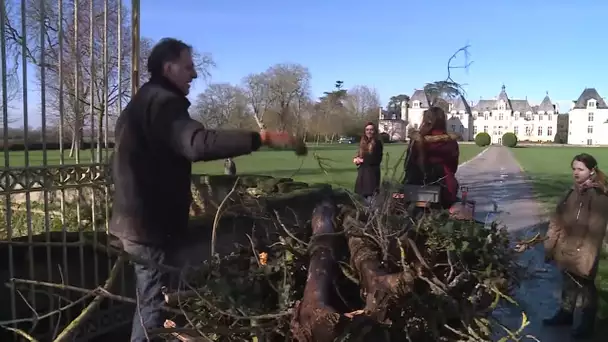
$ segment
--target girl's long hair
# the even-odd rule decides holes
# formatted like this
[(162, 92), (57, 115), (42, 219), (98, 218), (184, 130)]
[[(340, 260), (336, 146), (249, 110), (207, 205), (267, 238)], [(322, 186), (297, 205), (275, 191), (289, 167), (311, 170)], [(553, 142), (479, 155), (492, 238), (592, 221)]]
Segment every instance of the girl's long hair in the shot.
[(425, 154), (425, 144), (424, 137), (431, 134), (433, 130), (434, 131), (439, 131), (446, 132), (447, 128), (446, 115), (443, 109), (437, 106), (433, 106), (423, 112), (422, 123), (420, 127), (420, 139), (416, 141), (414, 145), (415, 145), (418, 151), (418, 156), (417, 161), (420, 166), (424, 165), (426, 157)]
[(575, 156), (574, 157), (571, 163), (571, 166), (574, 161), (578, 161), (582, 163), (590, 170), (594, 172), (593, 180), (598, 186), (603, 193), (608, 193), (608, 181), (605, 174), (599, 169), (597, 161), (592, 155), (586, 153), (582, 153)]
[[(360, 140), (360, 143), (358, 153), (358, 157), (363, 157), (363, 156), (366, 152), (370, 154), (375, 146), (377, 138), (377, 129), (375, 124), (371, 122), (369, 122), (365, 124), (363, 134)], [(374, 130), (374, 132), (371, 138), (368, 138), (366, 134), (365, 133), (365, 128), (368, 126), (372, 126)]]
[(420, 135), (423, 137), (427, 135), (431, 134), (431, 132), (436, 130), (445, 132), (447, 130), (446, 115), (443, 109), (439, 107), (435, 106), (424, 111), (423, 114), (422, 121), (420, 129)]

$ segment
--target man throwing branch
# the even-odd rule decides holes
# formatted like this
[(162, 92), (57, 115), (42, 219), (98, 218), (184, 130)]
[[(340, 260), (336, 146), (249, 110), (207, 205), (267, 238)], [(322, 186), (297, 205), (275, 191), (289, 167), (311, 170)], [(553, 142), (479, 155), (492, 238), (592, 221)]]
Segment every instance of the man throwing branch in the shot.
[[(191, 163), (229, 158), (251, 153), (263, 145), (289, 147), (295, 145), (295, 139), (288, 134), (264, 131), (260, 133), (236, 130), (208, 130), (200, 123), (190, 118), (188, 111), (190, 104), (187, 98), (191, 82), (197, 77), (190, 46), (176, 39), (164, 38), (154, 47), (148, 59), (147, 67), (151, 77), (132, 98), (118, 119), (115, 132), (115, 148), (112, 164), (112, 175), (115, 187), (110, 233), (120, 239), (126, 252), (142, 260), (147, 260), (154, 264), (171, 264), (176, 238), (186, 231), (189, 218), (189, 207), (191, 203)], [(161, 309), (164, 302), (162, 287), (168, 287), (169, 274), (151, 266), (138, 264), (134, 266), (138, 304), (133, 323), (131, 341), (147, 341), (146, 329), (162, 328), (165, 318)]]

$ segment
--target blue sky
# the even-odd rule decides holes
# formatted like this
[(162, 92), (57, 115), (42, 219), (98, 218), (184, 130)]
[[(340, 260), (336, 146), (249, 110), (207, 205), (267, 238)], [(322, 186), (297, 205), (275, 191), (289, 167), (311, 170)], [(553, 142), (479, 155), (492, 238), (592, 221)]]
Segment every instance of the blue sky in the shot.
[[(402, 93), (410, 94), (425, 83), (446, 78), (446, 60), (459, 48), (468, 43), (473, 63), (467, 73), (460, 71), (454, 72), (453, 79), (465, 84), (469, 99), (490, 98), (497, 95), (503, 82), (511, 98), (527, 98), (537, 104), (548, 91), (553, 101), (559, 101), (563, 111), (568, 110), (566, 101), (576, 99), (585, 87), (596, 87), (603, 96), (608, 96), (608, 68), (606, 61), (608, 46), (602, 34), (608, 31), (608, 2), (596, 0), (567, 1), (563, 0), (437, 1), (391, 0), (365, 1), (325, 0), (294, 1), (280, 0), (249, 1), (243, 0), (182, 0), (176, 1), (144, 0), (141, 5), (141, 35), (156, 40), (165, 37), (175, 37), (186, 41), (199, 50), (211, 53), (218, 65), (210, 82), (238, 83), (249, 73), (262, 71), (275, 63), (294, 62), (307, 66), (312, 74), (312, 89), (315, 97), (332, 88), (336, 80), (344, 80), (345, 86), (366, 85), (377, 88), (384, 104), (391, 95)], [(204, 81), (197, 81), (192, 91), (193, 97), (205, 87)]]
[[(608, 69), (606, 61), (608, 46), (601, 33), (608, 32), (608, 2), (595, 0), (568, 1), (564, 0), (432, 1), (381, 0), (377, 1), (313, 0), (307, 1), (179, 0), (179, 6), (169, 7), (169, 3), (161, 1), (142, 1), (142, 35), (157, 39), (167, 36), (178, 37), (190, 43), (198, 49), (212, 53), (218, 65), (211, 81), (237, 83), (248, 73), (262, 71), (274, 63), (297, 62), (309, 67), (312, 74), (312, 88), (315, 96), (331, 88), (336, 80), (343, 80), (346, 87), (358, 84), (374, 86), (379, 92), (384, 103), (392, 95), (411, 92), (428, 82), (446, 78), (446, 60), (459, 48), (469, 42), (472, 63), (468, 73), (455, 71), (454, 80), (468, 84), (466, 88), (470, 100), (496, 96), (504, 82), (509, 96), (540, 102), (547, 91), (554, 101), (575, 100), (585, 87), (596, 87), (603, 96), (608, 96)], [(204, 90), (205, 82), (199, 81), (195, 86), (194, 93)]]

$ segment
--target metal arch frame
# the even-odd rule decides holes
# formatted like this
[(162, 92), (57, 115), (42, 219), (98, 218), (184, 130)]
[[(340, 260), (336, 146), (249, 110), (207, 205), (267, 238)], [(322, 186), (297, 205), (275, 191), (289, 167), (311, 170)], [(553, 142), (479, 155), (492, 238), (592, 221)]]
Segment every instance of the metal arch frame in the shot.
[[(59, 164), (49, 164), (47, 144), (47, 77), (48, 67), (46, 59), (46, 0), (37, 1), (41, 9), (38, 42), (41, 51), (36, 64), (39, 73), (42, 141), (42, 161), (40, 165), (33, 163), (28, 145), (24, 143), (23, 166), (12, 166), (8, 134), (9, 126), (8, 61), (12, 59), (7, 48), (8, 0), (0, 0), (1, 113), (2, 117), (4, 165), (0, 170), (0, 198), (4, 199), (0, 222), (0, 259), (9, 261), (0, 268), (10, 279), (22, 276), (32, 280), (55, 282), (59, 271), (61, 281), (74, 286), (85, 287), (92, 282), (84, 277), (93, 268), (95, 286), (100, 286), (105, 280), (101, 274), (108, 274), (111, 266), (109, 257), (107, 268), (99, 266), (97, 253), (85, 260), (84, 246), (88, 243), (83, 236), (85, 229), (97, 233), (107, 233), (112, 182), (109, 171), (108, 127), (109, 123), (108, 82), (108, 67), (112, 54), (123, 57), (123, 24), (122, 11), (117, 11), (117, 53), (108, 51), (108, 0), (103, 0), (103, 43), (93, 35), (93, 25), (98, 25), (93, 0), (83, 9), (79, 1), (56, 0), (57, 11), (58, 47), (59, 51), (55, 63), (57, 78), (59, 132)], [(80, 135), (76, 140), (74, 164), (67, 163), (64, 149), (66, 97), (89, 100), (91, 139), (95, 138), (95, 115), (104, 126), (103, 137), (97, 136), (99, 144), (91, 149), (91, 163), (82, 163), (79, 145)], [(95, 44), (102, 44), (101, 64), (91, 52), (88, 63), (92, 76), (88, 85), (91, 92), (89, 97), (76, 85), (73, 94), (66, 95), (64, 78), (73, 77), (74, 85), (88, 82), (80, 71), (83, 62), (80, 57), (73, 58), (74, 70), (67, 70), (66, 39), (72, 39), (76, 52), (87, 47), (79, 35), (80, 31), (89, 29), (89, 49)], [(6, 315), (0, 316), (0, 325), (23, 328), (19, 323), (46, 312), (29, 313), (31, 317), (23, 317), (23, 307), (38, 311), (37, 301), (45, 303), (35, 292), (41, 290), (32, 285), (25, 289), (12, 286), (8, 289), (0, 285), (10, 292), (10, 308), (4, 307), (0, 311), (10, 309), (10, 321)], [(117, 68), (119, 94), (123, 78), (130, 77), (130, 94), (134, 94), (140, 86), (140, 0), (130, 0), (131, 10), (130, 55), (130, 75), (125, 73), (119, 61)], [(86, 327), (80, 327), (76, 335), (78, 341), (85, 341), (113, 328), (130, 323), (130, 317), (125, 319), (125, 314), (133, 305), (118, 303), (91, 320)], [(28, 142), (28, 82), (22, 82), (24, 141)], [(11, 20), (21, 25), (20, 30), (23, 37), (30, 37), (24, 18), (27, 9), (26, 0), (20, 0), (20, 17)], [(96, 108), (93, 90), (96, 86), (93, 77), (102, 78), (103, 90), (102, 110)], [(74, 132), (84, 129), (86, 112), (85, 105), (77, 105)], [(19, 51), (21, 65), (31, 65), (28, 39), (22, 39)], [(64, 241), (50, 241), (52, 226), (59, 220)], [(75, 268), (68, 256), (68, 250), (79, 249), (79, 265)], [(49, 319), (45, 329), (52, 332), (56, 327), (56, 319)], [(78, 243), (68, 243), (67, 234), (78, 234)], [(60, 295), (58, 290), (44, 289), (48, 298)], [(19, 238), (15, 233), (19, 224), (27, 234)], [(28, 68), (21, 68), (21, 79), (28, 80)], [(118, 112), (124, 107), (120, 95), (116, 102)], [(48, 301), (47, 310), (56, 310), (53, 299)], [(72, 221), (68, 220), (66, 211), (74, 210)], [(124, 0), (116, 0), (117, 7), (122, 9)], [(61, 250), (62, 260), (56, 260), (57, 249)], [(123, 275), (122, 294), (127, 294)], [(62, 34), (71, 30), (72, 38)], [(99, 65), (103, 75), (95, 73)], [(66, 12), (71, 12), (72, 18), (66, 18)], [(47, 257), (40, 257), (40, 251), (44, 251)], [(67, 227), (75, 221), (77, 226)], [(69, 3), (73, 3), (73, 8), (68, 9)], [(120, 318), (108, 321), (108, 317)], [(102, 217), (98, 223), (95, 217)]]

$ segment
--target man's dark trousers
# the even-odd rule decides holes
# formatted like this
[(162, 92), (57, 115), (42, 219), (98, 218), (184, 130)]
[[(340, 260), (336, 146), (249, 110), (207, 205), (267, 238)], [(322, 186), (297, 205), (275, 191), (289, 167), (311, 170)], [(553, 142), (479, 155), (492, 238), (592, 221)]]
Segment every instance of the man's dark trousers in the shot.
[[(165, 313), (161, 310), (164, 303), (163, 287), (168, 287), (171, 280), (171, 274), (161, 270), (151, 265), (143, 265), (139, 263), (134, 263), (135, 284), (136, 296), (138, 302), (133, 319), (131, 338), (130, 342), (159, 341), (161, 339), (147, 338), (146, 330), (162, 328), (166, 318)], [(147, 261), (152, 264), (165, 265), (170, 265), (172, 260), (167, 248), (162, 246), (146, 245), (127, 240), (122, 240), (123, 248), (125, 252), (143, 261)]]

